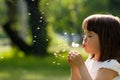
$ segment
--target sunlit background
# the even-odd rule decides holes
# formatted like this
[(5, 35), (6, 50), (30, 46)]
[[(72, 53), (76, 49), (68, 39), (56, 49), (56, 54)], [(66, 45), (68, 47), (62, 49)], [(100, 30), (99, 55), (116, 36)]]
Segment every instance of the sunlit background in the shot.
[(83, 19), (92, 14), (112, 14), (116, 16), (120, 16), (120, 0), (0, 0), (0, 80), (69, 80), (70, 74), (70, 68), (68, 63), (67, 62), (67, 56), (69, 51), (71, 50), (75, 51), (79, 51), (82, 56), (83, 56), (84, 60), (87, 58), (87, 55), (81, 46), (82, 40), (84, 34), (81, 27)]

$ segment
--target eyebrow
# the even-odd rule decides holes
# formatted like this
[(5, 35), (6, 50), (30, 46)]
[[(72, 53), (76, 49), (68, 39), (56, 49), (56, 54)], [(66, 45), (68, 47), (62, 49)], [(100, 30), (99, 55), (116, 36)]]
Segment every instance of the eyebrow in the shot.
[(91, 34), (96, 34), (92, 31), (84, 30), (84, 33)]
[(84, 33), (91, 33), (91, 31), (85, 30), (84, 29)]

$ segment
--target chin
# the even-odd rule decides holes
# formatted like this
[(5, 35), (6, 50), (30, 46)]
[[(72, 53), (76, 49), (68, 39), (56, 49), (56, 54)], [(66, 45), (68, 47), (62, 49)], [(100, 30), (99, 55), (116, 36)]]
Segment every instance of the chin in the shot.
[(92, 52), (85, 49), (85, 52), (91, 55), (94, 54)]

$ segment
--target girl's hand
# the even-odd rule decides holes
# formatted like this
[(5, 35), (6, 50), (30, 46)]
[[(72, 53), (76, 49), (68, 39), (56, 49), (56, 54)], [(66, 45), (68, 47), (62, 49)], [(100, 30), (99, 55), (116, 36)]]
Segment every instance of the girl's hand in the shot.
[(74, 68), (80, 68), (83, 64), (84, 66), (84, 59), (83, 61), (81, 54), (80, 56), (79, 52), (74, 52), (70, 51), (68, 57), (68, 61), (71, 67)]
[(73, 62), (71, 59), (71, 56), (73, 56), (70, 51), (68, 57), (68, 62), (70, 65), (72, 69), (77, 69), (77, 67)]

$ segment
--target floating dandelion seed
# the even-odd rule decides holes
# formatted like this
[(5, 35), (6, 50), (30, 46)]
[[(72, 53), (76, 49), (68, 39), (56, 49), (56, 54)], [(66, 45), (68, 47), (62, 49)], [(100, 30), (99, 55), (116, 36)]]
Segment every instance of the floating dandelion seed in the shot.
[(37, 30), (41, 29), (39, 28), (41, 27), (37, 27)]
[(42, 12), (43, 15), (45, 12)]
[(48, 39), (45, 40), (48, 41)]
[(57, 62), (54, 61), (51, 63), (55, 64)]
[(56, 53), (59, 53), (61, 51), (56, 51)]
[(36, 42), (36, 40), (33, 40), (33, 42)]
[(38, 37), (36, 36), (35, 34), (34, 38)]
[(60, 64), (61, 63), (57, 63), (58, 67)]
[(34, 1), (36, 0), (31, 0)]
[(62, 56), (63, 59), (65, 56)]
[(76, 35), (73, 33), (71, 33), (71, 35)]
[(67, 32), (65, 32), (64, 35), (67, 35)]
[(58, 56), (59, 55), (55, 55), (56, 59)]
[(56, 53), (53, 54), (55, 55), (53, 56), (58, 57), (58, 54)]
[(79, 44), (78, 43), (72, 42), (72, 47), (79, 47)]
[(5, 57), (0, 57), (0, 59), (3, 59)]
[(43, 19), (43, 17), (40, 17), (40, 19)]
[(42, 20), (39, 21), (42, 22)]
[(57, 55), (60, 56), (61, 56), (61, 54)]
[(53, 54), (56, 55), (56, 53)]
[(29, 17), (31, 14), (32, 13), (28, 13)]
[(65, 52), (66, 50), (67, 49), (63, 49), (62, 52)]
[(50, 3), (46, 3), (47, 7), (49, 4)]

